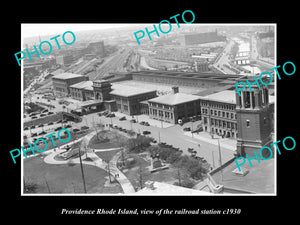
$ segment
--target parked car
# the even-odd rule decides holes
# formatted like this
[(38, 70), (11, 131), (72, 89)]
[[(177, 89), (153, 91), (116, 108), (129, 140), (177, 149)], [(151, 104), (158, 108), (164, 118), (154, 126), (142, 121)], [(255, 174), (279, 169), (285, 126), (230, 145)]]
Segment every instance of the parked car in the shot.
[(144, 125), (146, 126), (150, 126), (151, 125), (147, 122), (146, 121)]
[(65, 128), (69, 128), (73, 127), (69, 124), (65, 126)]
[(87, 126), (83, 126), (82, 125), (81, 130), (86, 130), (90, 128)]
[(58, 131), (58, 130), (62, 129), (62, 127), (58, 127), (54, 129), (54, 131)]
[(111, 117), (115, 117), (115, 114), (113, 113), (109, 113), (111, 114), (106, 115), (106, 117), (111, 118)]
[(138, 122), (134, 119), (131, 119), (130, 122), (134, 123)]
[(104, 113), (103, 111), (101, 115), (105, 116), (109, 114), (109, 112), (108, 111), (104, 111)]
[(42, 124), (38, 125), (38, 127), (45, 127), (43, 126), (45, 125)]
[(36, 127), (33, 125), (29, 128), (34, 129)]
[(41, 132), (37, 135), (43, 135), (47, 133), (44, 131)]
[(143, 125), (147, 122), (144, 121), (141, 121), (139, 124)]
[(54, 112), (48, 112), (48, 115), (54, 114)]
[(149, 131), (143, 131), (143, 135), (147, 135), (152, 133)]
[(31, 137), (36, 137), (37, 135), (37, 133), (32, 133)]
[(182, 130), (187, 131), (191, 131), (191, 128), (190, 127), (186, 127)]
[(76, 128), (72, 130), (74, 131), (72, 132), (76, 133), (80, 131), (80, 130)]
[(26, 127), (25, 126), (24, 130), (28, 130), (30, 128)]
[(126, 117), (124, 116), (118, 119), (121, 121), (126, 120)]
[(31, 119), (37, 119), (37, 116), (32, 116)]
[(48, 125), (53, 125), (54, 123), (53, 122), (49, 122)]

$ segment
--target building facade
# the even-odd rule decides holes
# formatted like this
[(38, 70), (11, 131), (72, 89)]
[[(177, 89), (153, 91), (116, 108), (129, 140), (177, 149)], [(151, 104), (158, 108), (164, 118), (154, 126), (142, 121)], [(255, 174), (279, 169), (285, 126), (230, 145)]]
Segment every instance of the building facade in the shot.
[(204, 97), (199, 97), (201, 98), (200, 103), (202, 116), (203, 126), (203, 130), (212, 134), (221, 135), (219, 136), (230, 138), (238, 138), (237, 121), (236, 107), (235, 100), (235, 91), (226, 91), (221, 92), (209, 95)]
[(136, 115), (141, 114), (142, 109), (143, 110), (148, 110), (144, 108), (144, 105), (140, 104), (140, 102), (157, 97), (156, 92), (156, 90), (145, 90), (147, 89), (129, 87), (121, 86), (118, 87), (114, 86), (115, 89), (111, 92), (110, 93), (110, 94), (115, 101), (117, 110), (118, 111), (128, 115)]
[[(258, 153), (260, 149), (264, 146), (268, 146), (272, 142), (273, 118), (273, 109), (270, 105), (269, 96), (269, 92), (267, 86), (263, 86), (259, 89), (256, 84), (251, 86), (252, 92), (247, 85), (245, 89), (243, 89), (240, 96), (236, 92), (236, 106), (237, 120), (239, 136), (237, 140), (237, 150), (240, 155), (244, 156), (247, 154), (252, 157), (255, 156), (254, 151)], [(262, 155), (267, 159), (271, 153), (267, 150), (266, 151), (262, 151)], [(249, 76), (249, 83), (251, 79)], [(253, 78), (251, 83), (255, 80)]]
[(200, 107), (200, 101), (198, 96), (181, 93), (179, 93), (179, 87), (173, 87), (173, 93), (168, 95), (164, 95), (153, 99), (148, 99), (149, 107), (149, 116), (150, 118), (175, 124), (177, 124), (179, 119), (183, 119), (189, 118), (194, 116), (198, 116), (201, 114)]
[(70, 73), (61, 73), (63, 74), (59, 74), (52, 77), (52, 82), (53, 86), (54, 94), (58, 96), (68, 96), (70, 93), (70, 86), (74, 84), (76, 84), (83, 81), (87, 81), (88, 79), (88, 77), (82, 75)]

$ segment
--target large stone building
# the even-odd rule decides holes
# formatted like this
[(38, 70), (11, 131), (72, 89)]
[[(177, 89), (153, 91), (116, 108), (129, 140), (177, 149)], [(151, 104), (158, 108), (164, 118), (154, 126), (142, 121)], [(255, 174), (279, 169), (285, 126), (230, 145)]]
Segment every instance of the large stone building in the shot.
[(231, 137), (236, 138), (238, 137), (237, 126), (236, 104), (235, 97), (235, 91), (225, 90), (220, 92), (205, 96), (200, 96), (200, 103), (202, 115), (203, 126), (203, 130), (212, 134), (216, 134), (225, 137)]
[[(71, 97), (77, 100), (82, 101), (89, 101), (93, 105), (102, 103), (102, 107), (97, 107), (100, 109), (104, 108), (110, 111), (118, 111), (124, 113), (128, 115), (134, 115), (141, 114), (142, 106), (140, 102), (156, 97), (156, 90), (151, 90), (142, 88), (132, 87), (116, 84), (112, 84), (108, 81), (104, 80), (96, 80), (94, 81), (84, 81), (74, 84), (69, 87)], [(84, 107), (89, 107), (88, 103), (83, 103)]]
[(173, 93), (171, 94), (161, 96), (148, 100), (149, 108), (149, 114), (150, 118), (151, 118), (171, 123), (177, 124), (179, 119), (183, 119), (195, 116), (200, 115), (200, 103), (199, 96), (192, 95), (181, 93), (179, 93), (179, 87), (173, 87)]
[[(238, 123), (242, 116), (247, 114), (247, 118), (252, 116), (251, 120), (253, 121), (257, 120), (256, 124), (262, 122), (258, 116), (254, 116), (258, 111), (259, 104), (254, 102), (250, 104), (249, 95), (254, 96), (254, 93), (248, 94), (241, 94), (247, 96), (247, 102), (244, 102), (244, 106), (242, 108), (240, 98), (235, 90), (234, 91), (228, 90), (223, 91), (205, 96), (200, 96), (200, 100), (201, 112), (203, 124), (203, 130), (212, 134), (216, 134), (225, 137), (231, 138), (235, 138), (239, 139), (241, 135), (245, 135), (245, 132), (242, 134), (241, 124), (246, 127), (245, 123)], [(268, 113), (268, 119), (270, 123), (270, 130), (273, 126), (274, 100), (274, 96), (270, 96), (267, 92), (268, 96), (268, 109), (265, 115), (265, 118)], [(256, 126), (259, 127), (259, 124)]]
[(142, 88), (124, 86), (115, 84), (113, 86), (114, 90), (109, 93), (115, 101), (116, 103), (117, 110), (128, 115), (136, 115), (141, 114), (142, 106), (140, 103), (146, 100), (151, 99), (156, 97), (156, 90), (150, 90)]
[(88, 77), (82, 75), (70, 73), (62, 73), (52, 77), (52, 81), (54, 93), (59, 96), (68, 96), (70, 93), (70, 86), (74, 84), (76, 84), (83, 81), (87, 81), (88, 79)]

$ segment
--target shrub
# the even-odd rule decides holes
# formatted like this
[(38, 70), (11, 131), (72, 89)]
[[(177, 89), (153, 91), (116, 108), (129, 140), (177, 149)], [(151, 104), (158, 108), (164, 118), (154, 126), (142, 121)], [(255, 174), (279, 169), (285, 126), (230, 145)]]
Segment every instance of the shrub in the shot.
[(188, 178), (183, 178), (185, 179), (181, 180), (181, 185), (179, 185), (179, 181), (174, 182), (174, 185), (179, 186), (185, 187), (188, 188), (193, 188), (195, 184), (196, 183), (192, 180)]

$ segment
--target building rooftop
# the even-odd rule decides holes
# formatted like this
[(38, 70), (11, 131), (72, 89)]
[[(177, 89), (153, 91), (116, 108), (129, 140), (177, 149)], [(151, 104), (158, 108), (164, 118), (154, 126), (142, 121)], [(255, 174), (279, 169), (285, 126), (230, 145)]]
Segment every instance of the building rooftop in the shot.
[(83, 75), (71, 73), (62, 73), (60, 74), (56, 75), (52, 78), (67, 80), (68, 79), (70, 79), (78, 77), (83, 77)]
[(112, 83), (112, 89), (114, 90), (109, 93), (112, 95), (116, 95), (126, 97), (134, 96), (135, 95), (144, 94), (152, 92), (156, 92), (156, 90), (153, 90), (141, 88), (128, 86)]
[(240, 167), (248, 170), (250, 172), (244, 176), (240, 175), (237, 175), (231, 171), (233, 171), (238, 167), (234, 161), (221, 170), (218, 171), (212, 175), (211, 175), (215, 182), (218, 184), (224, 185), (225, 188), (224, 193), (226, 190), (233, 189), (242, 190), (262, 194), (266, 193), (271, 194), (275, 194), (275, 186), (274, 177), (275, 179), (274, 172), (275, 174), (274, 158), (267, 160), (260, 160), (259, 164), (257, 160), (252, 160), (253, 167), (251, 167), (248, 161)]
[[(236, 104), (236, 90), (226, 90), (222, 91), (208, 95), (204, 96), (200, 96), (200, 99), (205, 100), (207, 100), (221, 102), (227, 103)], [(275, 99), (275, 97), (271, 95), (269, 95), (269, 101), (270, 103), (274, 103)]]
[(203, 100), (207, 100), (214, 101), (223, 102), (227, 103), (236, 104), (236, 91), (226, 90), (216, 93), (205, 96), (203, 96), (199, 97)]
[(204, 191), (202, 191), (194, 189), (187, 188), (166, 183), (158, 182), (155, 181), (153, 185), (154, 188), (145, 187), (142, 189), (136, 192), (135, 194), (140, 195), (212, 195), (212, 193)]
[(76, 88), (80, 89), (87, 88), (92, 88), (93, 81), (83, 81), (78, 83), (77, 83), (70, 86), (72, 88)]
[(199, 96), (182, 93), (178, 93), (174, 94), (170, 94), (161, 96), (151, 99), (147, 100), (150, 102), (158, 103), (162, 104), (171, 105), (176, 105), (200, 99), (200, 97)]

